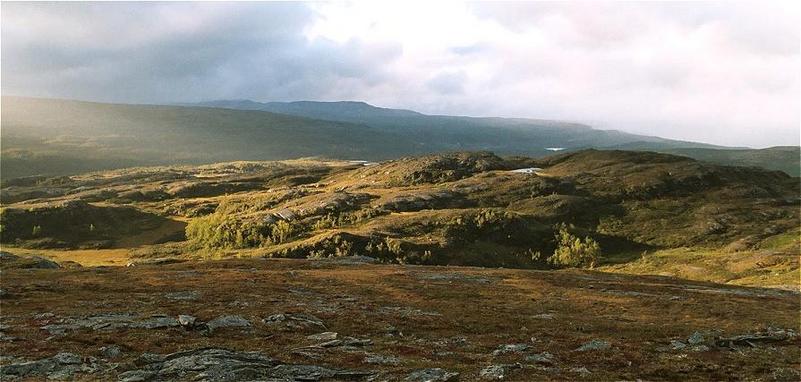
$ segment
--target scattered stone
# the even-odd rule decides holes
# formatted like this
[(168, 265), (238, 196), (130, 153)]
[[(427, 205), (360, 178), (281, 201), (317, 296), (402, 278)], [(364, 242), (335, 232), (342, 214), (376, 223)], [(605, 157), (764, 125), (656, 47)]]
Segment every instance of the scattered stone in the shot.
[(73, 353), (61, 352), (63, 353), (59, 353), (52, 357), (52, 360), (60, 364), (80, 364), (82, 357)]
[(681, 350), (687, 347), (687, 345), (680, 341), (674, 340), (672, 340), (671, 343), (671, 349), (676, 350)]
[(320, 329), (324, 330), (327, 329), (322, 320), (312, 315), (300, 313), (295, 314), (287, 313), (280, 314), (275, 314), (268, 317), (263, 320), (265, 324), (273, 326), (281, 327), (286, 330), (292, 331), (316, 329)]
[(602, 350), (606, 350), (610, 348), (610, 343), (606, 341), (596, 339), (586, 343), (582, 345), (574, 351), (589, 351)]
[(28, 379), (38, 377), (45, 377), (48, 379), (63, 380), (73, 379), (75, 375), (79, 373), (90, 374), (100, 371), (101, 367), (96, 363), (96, 359), (90, 357), (85, 359), (79, 355), (72, 353), (61, 352), (51, 357), (33, 361), (26, 361), (14, 362), (6, 365), (0, 366), (0, 380), (4, 380), (14, 378), (23, 378)]
[(553, 355), (547, 352), (542, 353), (530, 355), (526, 357), (526, 361), (531, 363), (535, 363), (549, 365), (553, 364)]
[(43, 320), (55, 317), (55, 314), (50, 312), (44, 312), (46, 313), (42, 313), (34, 315), (33, 318), (35, 320)]
[(174, 327), (179, 325), (178, 321), (174, 318), (163, 315), (155, 315), (148, 318), (137, 323), (132, 323), (129, 327), (133, 328), (156, 329)]
[(396, 366), (400, 364), (400, 360), (398, 357), (390, 355), (389, 356), (376, 354), (367, 354), (365, 357), (364, 362), (369, 364), (388, 365), (392, 366)]
[(584, 375), (588, 375), (592, 373), (585, 367), (575, 367), (570, 369), (570, 372), (576, 373)]
[(190, 329), (194, 327), (197, 319), (193, 316), (189, 315), (179, 315), (178, 318), (178, 323), (182, 326)]
[(241, 328), (250, 327), (251, 325), (250, 321), (238, 315), (224, 315), (216, 318), (206, 323), (206, 327), (210, 333), (218, 329), (225, 328)]
[(383, 307), (379, 308), (379, 312), (385, 314), (389, 314), (398, 315), (404, 318), (416, 317), (437, 316), (441, 316), (441, 314), (437, 312), (430, 312), (424, 311), (410, 307), (396, 306), (390, 306), (388, 307)]
[(105, 358), (107, 359), (111, 359), (118, 358), (122, 353), (122, 352), (119, 346), (115, 345), (108, 345), (110, 346), (105, 346), (100, 348), (101, 355)]
[(741, 335), (730, 337), (723, 337), (719, 338), (714, 342), (717, 346), (733, 348), (735, 346), (742, 346), (757, 347), (757, 343), (775, 343), (789, 341), (796, 339), (799, 335), (792, 329), (785, 329), (769, 327), (765, 330), (757, 333)]
[(428, 368), (426, 369), (421, 369), (411, 372), (405, 379), (405, 381), (412, 382), (448, 382), (457, 381), (460, 373), (446, 371), (440, 368)]
[(197, 301), (200, 297), (200, 293), (196, 291), (181, 291), (177, 292), (164, 293), (164, 297), (170, 300), (181, 301)]
[(468, 345), (469, 341), (464, 337), (457, 336), (457, 337), (446, 338), (434, 342), (433, 345), (440, 347), (463, 347)]
[(497, 349), (492, 352), (493, 356), (499, 356), (504, 354), (513, 353), (520, 353), (526, 351), (530, 346), (526, 344), (507, 344), (503, 345), (500, 345)]
[(695, 331), (689, 338), (688, 336), (687, 342), (691, 345), (696, 345), (704, 343), (706, 340), (706, 338), (704, 334), (698, 331)]
[(55, 323), (42, 326), (41, 329), (46, 330), (52, 335), (64, 335), (68, 331), (72, 331), (81, 329), (100, 330), (139, 329), (159, 329), (180, 326), (176, 319), (162, 315), (155, 315), (142, 319), (138, 319), (135, 315), (128, 313), (112, 313), (78, 318), (69, 318), (63, 319)]
[(156, 377), (157, 373), (155, 372), (144, 370), (134, 370), (130, 371), (124, 372), (118, 375), (118, 382), (142, 382), (149, 381)]
[(366, 346), (372, 344), (372, 340), (368, 339), (360, 339), (352, 337), (346, 337), (342, 338), (324, 342), (316, 345), (318, 347), (336, 347), (340, 346), (355, 347), (361, 347)]
[(284, 381), (317, 381), (325, 379), (332, 379), (341, 380), (362, 378), (372, 375), (372, 373), (352, 370), (334, 369), (320, 366), (283, 364), (258, 352), (241, 352), (220, 348), (202, 348), (162, 356), (150, 357), (150, 361), (144, 360), (139, 360), (137, 369), (126, 371), (118, 376), (118, 380), (128, 382), (141, 381), (191, 380), (196, 381), (228, 381), (251, 380)]
[(324, 332), (320, 333), (307, 336), (306, 338), (311, 340), (318, 341), (329, 341), (337, 339), (338, 333), (336, 332)]
[(503, 364), (501, 365), (494, 365), (488, 366), (482, 369), (479, 374), (482, 379), (495, 380), (502, 380), (508, 377), (513, 370), (521, 368), (522, 366), (518, 364)]
[(704, 345), (696, 345), (689, 347), (688, 351), (689, 350), (695, 352), (702, 352), (709, 351), (710, 349), (708, 346)]

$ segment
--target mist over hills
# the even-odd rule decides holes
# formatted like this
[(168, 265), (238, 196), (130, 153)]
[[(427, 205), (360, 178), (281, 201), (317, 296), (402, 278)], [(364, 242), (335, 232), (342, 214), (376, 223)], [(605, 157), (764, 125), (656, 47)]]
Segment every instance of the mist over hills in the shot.
[(553, 153), (547, 148), (562, 148), (567, 151), (589, 148), (663, 151), (723, 164), (759, 166), (798, 175), (798, 148), (755, 150), (748, 149), (726, 150), (718, 146), (638, 135), (612, 130), (598, 130), (586, 125), (548, 120), (427, 115), (408, 110), (380, 108), (361, 102), (293, 102), (215, 101), (192, 105), (133, 105), (5, 96), (2, 100), (2, 180), (34, 175), (65, 175), (90, 171), (147, 165), (207, 163), (236, 160), (275, 160), (310, 156), (360, 160), (383, 160), (408, 155), (470, 150), (488, 150), (503, 155), (523, 155), (538, 157)]
[(544, 155), (548, 153), (545, 147), (557, 147), (571, 149), (594, 147), (608, 147), (626, 144), (635, 146), (647, 144), (656, 147), (693, 147), (715, 148), (720, 146), (694, 142), (679, 141), (627, 133), (615, 130), (599, 130), (583, 124), (541, 119), (428, 115), (409, 110), (382, 108), (362, 102), (347, 101), (333, 102), (300, 101), (294, 102), (272, 102), (262, 103), (249, 100), (221, 100), (199, 103), (193, 105), (244, 110), (258, 110), (318, 119), (363, 124), (382, 129), (389, 129), (417, 135), (422, 141), (444, 135), (466, 145), (456, 149), (487, 149), (511, 154)]

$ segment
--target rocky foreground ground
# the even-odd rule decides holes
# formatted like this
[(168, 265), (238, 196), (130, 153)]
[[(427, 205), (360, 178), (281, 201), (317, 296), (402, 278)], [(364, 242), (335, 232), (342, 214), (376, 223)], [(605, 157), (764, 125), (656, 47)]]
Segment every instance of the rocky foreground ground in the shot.
[(727, 286), (662, 277), (630, 276), (587, 271), (542, 271), (368, 264), (367, 259), (349, 258), (337, 260), (234, 260), (123, 267), (56, 267), (46, 261), (35, 262), (3, 259), (0, 380), (108, 380), (131, 381), (196, 380), (209, 381), (257, 380), (280, 381), (355, 380), (371, 381), (576, 380), (799, 380), (800, 339), (798, 332), (799, 294), (785, 291)]

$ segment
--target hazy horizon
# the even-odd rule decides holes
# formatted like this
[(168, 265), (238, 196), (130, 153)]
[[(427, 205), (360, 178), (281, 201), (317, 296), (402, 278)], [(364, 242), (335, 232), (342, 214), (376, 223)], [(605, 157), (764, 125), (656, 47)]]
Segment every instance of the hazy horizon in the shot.
[(227, 99), (247, 99), (257, 101), (361, 101), (380, 107), (407, 109), (429, 114), (548, 119), (589, 124), (596, 128), (730, 146), (755, 147), (798, 145), (801, 95), (798, 6), (789, 2), (757, 3), (472, 3), (442, 2), (424, 7), (387, 3), (2, 3), (2, 94), (117, 103), (166, 104)]

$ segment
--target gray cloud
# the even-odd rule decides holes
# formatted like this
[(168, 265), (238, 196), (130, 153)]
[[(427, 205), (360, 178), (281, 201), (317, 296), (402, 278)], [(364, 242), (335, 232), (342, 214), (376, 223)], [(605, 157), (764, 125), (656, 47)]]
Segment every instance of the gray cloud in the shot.
[(684, 3), (558, 2), (520, 2), (436, 3), (421, 11), (400, 3), (26, 3), (2, 2), (2, 93), (116, 102), (153, 103), (239, 98), (261, 100), (362, 100), (383, 106), (409, 108), (432, 113), (565, 119), (653, 135), (741, 146), (762, 146), (799, 143), (801, 88), (799, 38), (800, 8), (792, 3), (773, 2), (768, 4), (723, 2)]
[[(378, 62), (388, 63), (401, 54), (401, 46), (396, 43), (371, 44), (356, 40), (341, 44), (323, 40), (308, 41), (303, 35), (303, 29), (315, 16), (306, 5), (294, 3), (260, 4), (144, 3), (140, 4), (110, 3), (95, 4), (3, 3), (3, 93), (128, 102), (172, 102), (232, 97), (268, 99), (315, 98), (325, 95), (329, 86), (341, 79), (352, 79), (369, 86), (387, 78), (388, 74)], [(61, 28), (77, 30), (61, 34)]]

